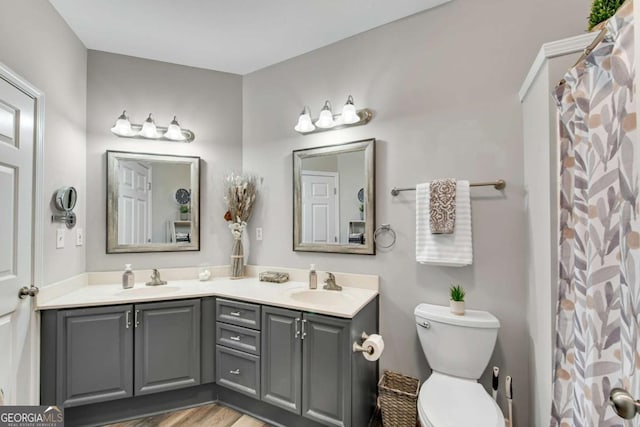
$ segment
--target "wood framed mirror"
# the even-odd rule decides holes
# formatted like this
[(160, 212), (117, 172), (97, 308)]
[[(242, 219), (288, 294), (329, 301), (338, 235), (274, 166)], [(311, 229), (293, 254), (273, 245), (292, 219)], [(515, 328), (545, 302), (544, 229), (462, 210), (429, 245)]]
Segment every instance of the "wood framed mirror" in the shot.
[(341, 144), (293, 151), (293, 251), (304, 251), (375, 255), (375, 245), (373, 238), (375, 227), (375, 138)]
[(199, 214), (200, 189), (200, 157), (194, 157), (111, 151), (107, 151), (107, 253), (155, 252), (196, 251), (200, 250)]

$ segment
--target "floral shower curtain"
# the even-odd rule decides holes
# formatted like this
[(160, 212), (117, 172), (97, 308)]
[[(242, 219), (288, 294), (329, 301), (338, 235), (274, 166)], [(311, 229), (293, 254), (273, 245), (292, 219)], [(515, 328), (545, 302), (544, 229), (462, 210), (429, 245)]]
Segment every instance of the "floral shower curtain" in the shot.
[(634, 82), (634, 46), (632, 1), (628, 0), (607, 25), (608, 35), (588, 56), (565, 75), (565, 83), (558, 86), (555, 95), (559, 110), (561, 150), (560, 185), (559, 297), (554, 365), (554, 383), (551, 426), (568, 427), (640, 425), (640, 417), (626, 423), (615, 414), (608, 403), (610, 388), (621, 386), (640, 399), (640, 328), (640, 246), (639, 187), (640, 149), (637, 142)]

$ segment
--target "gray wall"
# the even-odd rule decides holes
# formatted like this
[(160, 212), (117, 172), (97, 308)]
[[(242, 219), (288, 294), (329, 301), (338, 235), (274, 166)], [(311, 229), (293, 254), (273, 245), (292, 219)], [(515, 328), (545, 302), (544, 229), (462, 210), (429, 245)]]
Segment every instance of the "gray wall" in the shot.
[[(242, 76), (90, 50), (88, 54), (87, 143), (87, 216), (92, 220), (87, 226), (87, 271), (120, 270), (127, 263), (131, 263), (134, 269), (192, 266), (204, 263), (217, 265), (228, 264), (232, 237), (222, 216), (226, 210), (222, 196), (223, 177), (229, 172), (241, 170), (242, 114)], [(200, 252), (136, 254), (105, 254), (106, 168), (105, 154), (107, 150), (131, 151), (161, 154), (201, 156), (201, 248)], [(151, 111), (158, 126), (166, 126), (176, 114), (181, 125), (195, 133), (196, 139), (191, 144), (119, 138), (110, 133), (109, 129), (124, 108), (133, 123), (141, 123)]]
[[(530, 409), (529, 346), (526, 313), (527, 290), (525, 284), (525, 230), (521, 107), (516, 94), (542, 42), (583, 33), (589, 0), (485, 1), (457, 0), (428, 12), (398, 21), (245, 76), (243, 88), (243, 167), (265, 177), (262, 193), (249, 229), (253, 239), (255, 226), (263, 227), (264, 241), (253, 241), (250, 262), (263, 265), (280, 265), (303, 268), (314, 262), (319, 269), (381, 275), (381, 331), (387, 342), (380, 366), (425, 379), (429, 372), (416, 335), (412, 309), (421, 301), (447, 305), (449, 284), (460, 283), (468, 290), (467, 307), (492, 311), (502, 323), (491, 365), (500, 365), (502, 374), (514, 377), (516, 426), (530, 425)], [(379, 250), (376, 256), (305, 253), (291, 251), (292, 197), (291, 150), (358, 140), (371, 137), (377, 138), (377, 224), (390, 223), (398, 235), (397, 244), (390, 250)], [(472, 189), (474, 265), (466, 268), (448, 268), (419, 265), (415, 261), (415, 193), (407, 192), (393, 199), (388, 192), (395, 186), (410, 186), (439, 176), (480, 181), (503, 178), (508, 182), (504, 195), (491, 188)], [(339, 108), (351, 93), (359, 106), (374, 109), (374, 119), (366, 126), (305, 136), (292, 130), (302, 106), (308, 104), (315, 117), (326, 98)], [(487, 370), (481, 382), (488, 387), (490, 383)]]
[[(75, 247), (75, 229), (70, 231), (61, 223), (52, 223), (50, 218), (52, 212), (50, 202), (55, 191), (61, 186), (74, 186), (78, 191), (78, 201), (75, 210), (79, 227), (86, 227), (85, 141), (87, 80), (87, 52), (84, 46), (53, 8), (48, 1), (14, 1), (2, 0), (0, 4), (0, 61), (45, 93), (44, 165), (43, 194), (45, 208), (42, 217), (36, 220), (44, 223), (44, 283), (48, 284), (81, 273), (85, 271), (85, 247)], [(64, 228), (66, 244), (64, 249), (56, 249), (56, 228)]]

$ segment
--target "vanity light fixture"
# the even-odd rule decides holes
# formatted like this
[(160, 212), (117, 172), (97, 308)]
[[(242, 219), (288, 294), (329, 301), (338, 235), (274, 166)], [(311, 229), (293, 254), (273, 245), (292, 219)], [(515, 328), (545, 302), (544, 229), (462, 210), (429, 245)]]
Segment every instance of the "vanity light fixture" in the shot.
[(170, 140), (175, 141), (183, 141), (187, 138), (183, 134), (180, 126), (175, 115), (168, 128), (167, 132), (165, 132), (164, 137)]
[(309, 109), (305, 106), (300, 115), (294, 130), (304, 135), (312, 133), (338, 129), (353, 126), (363, 125), (369, 122), (373, 115), (370, 109), (365, 109), (357, 110), (354, 103), (353, 97), (349, 95), (341, 113), (334, 115), (332, 111), (331, 101), (326, 100), (317, 120), (312, 121)]
[(194, 133), (190, 130), (181, 128), (175, 115), (168, 127), (161, 127), (156, 125), (151, 113), (149, 115), (142, 125), (131, 123), (125, 111), (124, 111), (117, 119), (110, 131), (115, 135), (121, 137), (172, 141), (179, 142), (192, 142), (195, 138)]
[(157, 128), (150, 112), (148, 118), (144, 122), (141, 129), (138, 133), (138, 135), (148, 139), (155, 139), (161, 136), (157, 131)]
[(314, 124), (319, 128), (325, 129), (332, 128), (335, 124), (334, 120), (330, 101), (326, 100), (324, 105), (321, 111), (318, 119)]
[(298, 117), (298, 122), (294, 128), (297, 132), (304, 133), (312, 132), (316, 129), (312, 122), (309, 107), (305, 106), (300, 114), (299, 119)]
[(119, 136), (128, 137), (134, 136), (136, 132), (133, 131), (129, 119), (126, 115), (126, 111), (122, 111), (124, 112), (119, 116), (114, 125), (115, 126), (111, 128), (111, 132)]

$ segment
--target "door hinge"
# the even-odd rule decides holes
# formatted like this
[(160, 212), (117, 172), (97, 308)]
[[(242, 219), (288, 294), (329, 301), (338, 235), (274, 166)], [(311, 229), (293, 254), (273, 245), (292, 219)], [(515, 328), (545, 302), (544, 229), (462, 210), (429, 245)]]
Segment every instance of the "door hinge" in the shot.
[(333, 194), (336, 195), (337, 194), (337, 190), (335, 186), (333, 189)]
[(148, 190), (151, 191), (151, 182), (148, 182)]

